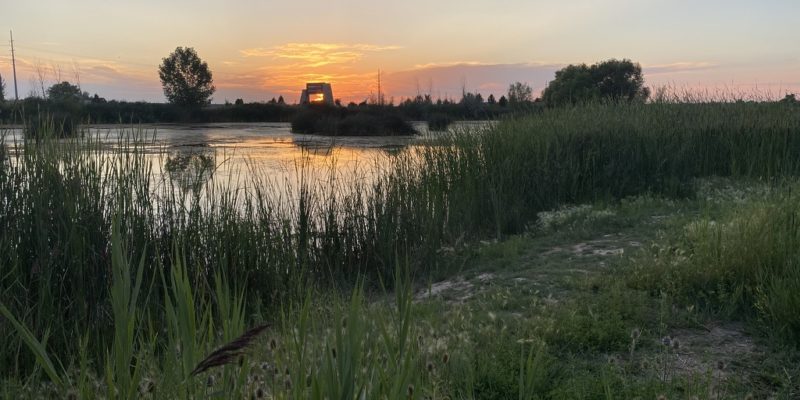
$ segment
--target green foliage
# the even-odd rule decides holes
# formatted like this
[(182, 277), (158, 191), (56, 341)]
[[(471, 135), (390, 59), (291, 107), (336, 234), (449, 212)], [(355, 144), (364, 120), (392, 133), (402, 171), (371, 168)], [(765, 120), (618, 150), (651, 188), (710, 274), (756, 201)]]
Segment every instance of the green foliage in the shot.
[(570, 65), (556, 72), (555, 79), (548, 84), (543, 93), (543, 99), (547, 104), (556, 106), (570, 104), (581, 103), (599, 99), (608, 99), (614, 101), (622, 101), (645, 100), (649, 95), (649, 90), (643, 86), (644, 80), (642, 75), (641, 66), (626, 59), (620, 60), (612, 59), (588, 66), (586, 64)]
[(532, 92), (532, 88), (527, 83), (515, 82), (509, 86), (508, 91), (508, 102), (513, 106), (517, 106), (523, 104), (528, 103), (533, 101)]
[(163, 87), (165, 96), (170, 103), (189, 108), (198, 108), (210, 103), (211, 97), (215, 91), (212, 74), (206, 62), (202, 61), (194, 49), (190, 48), (177, 47), (169, 56), (163, 59), (159, 69), (159, 74)]
[(730, 212), (720, 220), (701, 219), (686, 226), (682, 241), (670, 250), (659, 247), (641, 262), (629, 279), (637, 286), (651, 290), (664, 290), (672, 296), (687, 304), (698, 304), (712, 312), (728, 317), (738, 318), (755, 316), (769, 327), (769, 334), (800, 347), (800, 318), (796, 311), (800, 305), (800, 207), (800, 200), (794, 193), (774, 197)]

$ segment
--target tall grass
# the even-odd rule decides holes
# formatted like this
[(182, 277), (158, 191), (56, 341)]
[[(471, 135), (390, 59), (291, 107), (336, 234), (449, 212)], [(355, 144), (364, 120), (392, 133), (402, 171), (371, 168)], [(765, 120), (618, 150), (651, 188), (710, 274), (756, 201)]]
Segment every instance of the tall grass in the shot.
[[(477, 237), (518, 232), (535, 221), (537, 213), (567, 203), (614, 199), (645, 192), (676, 196), (691, 195), (691, 179), (711, 175), (748, 177), (775, 180), (800, 174), (800, 113), (795, 106), (776, 104), (588, 104), (503, 121), (495, 128), (479, 132), (462, 132), (394, 157), (383, 176), (346, 193), (302, 180), (289, 189), (250, 181), (245, 192), (224, 191), (212, 182), (188, 191), (166, 178), (155, 175), (145, 155), (141, 132), (131, 128), (116, 146), (107, 149), (96, 136), (64, 140), (49, 138), (4, 145), (0, 164), (0, 303), (29, 332), (54, 358), (102, 365), (111, 347), (118, 360), (135, 360), (144, 348), (154, 349), (178, 396), (192, 396), (194, 382), (188, 373), (213, 343), (233, 338), (244, 329), (246, 316), (258, 311), (265, 315), (303, 303), (311, 288), (353, 288), (359, 276), (368, 291), (380, 280), (393, 287), (397, 265), (406, 263), (415, 277), (446, 264), (437, 251), (444, 245), (460, 244)], [(14, 324), (0, 324), (0, 374), (15, 377), (32, 372), (37, 359), (26, 350), (31, 344)], [(139, 379), (121, 363), (105, 368), (125, 398)], [(394, 363), (406, 358), (402, 322), (383, 339)], [(342, 373), (361, 361), (355, 352), (351, 361), (324, 359), (328, 369)], [(134, 338), (119, 323), (136, 317), (149, 331)], [(359, 389), (331, 374), (324, 387), (339, 387), (338, 393), (358, 393)], [(376, 377), (392, 394), (405, 389), (392, 376)], [(114, 254), (121, 247), (138, 268), (123, 271), (114, 268), (127, 259)], [(279, 191), (296, 199), (291, 207), (280, 201)], [(297, 383), (305, 372), (298, 363), (291, 378)], [(335, 346), (354, 347), (347, 337), (339, 337)], [(521, 376), (520, 384), (532, 385), (531, 378)], [(146, 300), (139, 300), (132, 294), (146, 292)], [(92, 338), (76, 349), (78, 338)], [(130, 273), (133, 286), (123, 284)]]

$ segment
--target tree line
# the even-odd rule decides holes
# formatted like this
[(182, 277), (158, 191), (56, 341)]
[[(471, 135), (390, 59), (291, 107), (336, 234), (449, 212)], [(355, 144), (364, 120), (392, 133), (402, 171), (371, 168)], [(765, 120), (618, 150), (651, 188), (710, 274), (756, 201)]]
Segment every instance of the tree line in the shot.
[[(232, 103), (226, 101), (223, 106), (210, 106), (215, 89), (213, 75), (207, 63), (191, 47), (178, 47), (161, 61), (158, 70), (167, 104), (108, 100), (82, 91), (79, 86), (66, 81), (53, 84), (39, 99), (30, 96), (22, 101), (22, 107), (28, 110), (42, 110), (59, 114), (67, 114), (84, 121), (96, 123), (138, 122), (148, 123), (163, 122), (230, 122), (289, 121), (296, 112), (298, 106), (286, 104), (282, 96), (263, 102), (245, 103), (241, 98)], [(352, 102), (344, 106), (337, 100), (336, 105), (353, 110), (366, 109), (373, 111), (382, 107), (388, 107), (408, 119), (427, 120), (433, 116), (442, 115), (457, 119), (493, 119), (509, 113), (530, 111), (548, 107), (557, 107), (604, 99), (613, 101), (640, 102), (649, 99), (650, 91), (645, 85), (640, 64), (627, 59), (611, 59), (590, 65), (584, 64), (569, 65), (557, 71), (553, 80), (548, 83), (539, 98), (533, 98), (533, 90), (529, 84), (521, 82), (512, 83), (505, 94), (498, 99), (492, 94), (485, 98), (481, 93), (463, 91), (460, 99), (433, 99), (431, 94), (422, 94), (402, 100), (395, 106), (393, 99), (387, 103), (367, 100), (360, 103)], [(13, 122), (14, 114), (10, 102), (5, 101), (5, 82), (0, 75), (0, 122)], [(794, 95), (787, 95), (783, 102), (796, 102)]]

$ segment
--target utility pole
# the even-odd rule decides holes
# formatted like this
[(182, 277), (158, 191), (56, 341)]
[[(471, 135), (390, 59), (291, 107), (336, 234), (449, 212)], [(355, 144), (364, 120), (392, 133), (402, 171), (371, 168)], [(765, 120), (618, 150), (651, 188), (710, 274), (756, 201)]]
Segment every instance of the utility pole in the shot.
[(17, 80), (15, 62), (15, 55), (13, 37), (13, 31), (10, 30), (11, 45), (12, 55), (12, 65), (14, 81), (15, 97), (16, 101), (20, 100), (19, 99), (18, 93)]

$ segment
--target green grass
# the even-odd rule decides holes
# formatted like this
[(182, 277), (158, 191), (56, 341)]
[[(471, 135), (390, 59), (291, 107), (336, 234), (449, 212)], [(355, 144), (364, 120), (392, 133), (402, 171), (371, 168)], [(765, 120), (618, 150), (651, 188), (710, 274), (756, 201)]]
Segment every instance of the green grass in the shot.
[[(170, 175), (155, 176), (144, 154), (143, 132), (132, 129), (110, 150), (92, 136), (57, 141), (49, 137), (1, 147), (0, 175), (0, 300), (4, 317), (0, 324), (0, 378), (5, 382), (3, 395), (75, 392), (84, 397), (181, 397), (251, 395), (260, 389), (278, 398), (425, 398), (592, 398), (682, 396), (722, 390), (732, 393), (796, 393), (797, 371), (788, 368), (798, 342), (797, 197), (786, 191), (800, 171), (800, 112), (787, 104), (594, 104), (573, 108), (555, 109), (504, 121), (487, 131), (457, 132), (433, 144), (400, 152), (373, 185), (345, 191), (312, 185), (303, 178), (289, 189), (249, 181), (247, 192), (225, 192), (211, 180), (187, 186)], [(681, 354), (654, 344), (660, 337), (716, 320), (743, 322), (770, 352), (788, 348), (763, 375), (746, 373), (742, 381), (721, 373), (677, 373)], [(212, 349), (237, 337), (248, 326), (266, 321), (274, 327), (243, 361), (196, 378), (188, 373)], [(466, 277), (441, 300), (412, 301), (410, 284)], [(727, 177), (736, 190), (718, 187), (711, 177)], [(631, 329), (641, 329), (642, 338), (632, 347)], [(191, 164), (200, 177), (207, 162)], [(282, 204), (277, 192), (299, 200)], [(636, 368), (644, 361), (661, 368)], [(269, 374), (257, 370), (269, 362)], [(281, 343), (277, 352), (268, 339)]]

